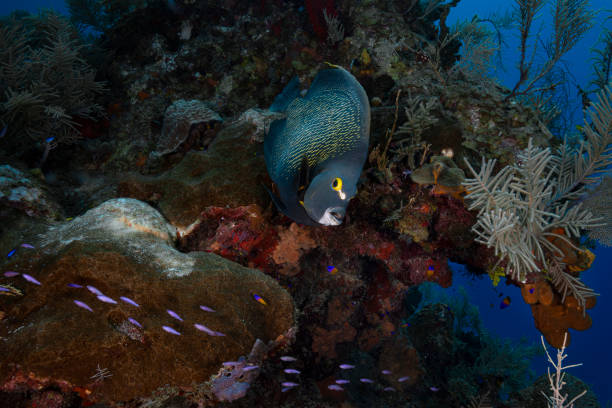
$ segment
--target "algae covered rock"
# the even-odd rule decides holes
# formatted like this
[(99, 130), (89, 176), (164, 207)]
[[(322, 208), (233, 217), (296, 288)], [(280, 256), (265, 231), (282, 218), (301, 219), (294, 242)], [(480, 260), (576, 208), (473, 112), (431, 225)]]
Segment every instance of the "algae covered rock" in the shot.
[(20, 211), (32, 217), (55, 218), (60, 217), (62, 212), (59, 206), (50, 195), (43, 183), (21, 171), (9, 165), (5, 164), (0, 166), (0, 208), (7, 207)]
[[(27, 256), (15, 255), (7, 266), (27, 279), (14, 277), (11, 282), (25, 294), (20, 297), (1, 297), (0, 306), (5, 316), (0, 325), (4, 351), (0, 356), (0, 388), (6, 390), (26, 373), (58, 383), (85, 388), (91, 401), (123, 401), (148, 396), (162, 386), (185, 387), (197, 384), (214, 399), (213, 384), (206, 381), (217, 373), (223, 362), (237, 360), (242, 356), (253, 355), (253, 347), (258, 341), (268, 344), (287, 333), (294, 324), (293, 304), (290, 296), (275, 280), (256, 270), (243, 267), (213, 254), (197, 252), (187, 254), (176, 251), (173, 246), (174, 228), (152, 207), (133, 199), (118, 199), (109, 201), (71, 221), (51, 227), (43, 238), (43, 247)], [(254, 294), (265, 300), (265, 305), (257, 301)], [(33, 277), (40, 285), (25, 277)], [(99, 374), (103, 368), (108, 375)], [(258, 358), (265, 358), (261, 351)]]
[(260, 145), (249, 142), (253, 126), (248, 122), (239, 120), (221, 129), (207, 151), (191, 151), (186, 154), (180, 163), (170, 170), (158, 176), (153, 177), (149, 176), (130, 175), (119, 183), (119, 194), (154, 203), (173, 224), (180, 228), (185, 228), (194, 222), (207, 206), (224, 206), (237, 207), (252, 204), (256, 204), (263, 208), (267, 207), (270, 202), (267, 193), (261, 186), (268, 178)]

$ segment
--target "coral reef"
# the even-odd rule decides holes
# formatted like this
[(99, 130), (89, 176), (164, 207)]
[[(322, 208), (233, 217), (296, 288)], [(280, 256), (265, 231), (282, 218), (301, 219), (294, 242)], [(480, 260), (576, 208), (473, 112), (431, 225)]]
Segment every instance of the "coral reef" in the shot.
[[(492, 406), (511, 406), (504, 398), (528, 385), (530, 346), (510, 344), (487, 334), (466, 295), (451, 298), (433, 295), (433, 288), (452, 286), (453, 273), (448, 261), (464, 264), (470, 273), (521, 286), (537, 327), (554, 346), (569, 328), (586, 329), (591, 323), (585, 309), (594, 305), (594, 293), (579, 281), (594, 259), (583, 240), (587, 223), (594, 238), (608, 239), (608, 225), (587, 216), (588, 211), (605, 213), (608, 182), (593, 191), (589, 188), (608, 164), (610, 90), (604, 90), (584, 128), (586, 142), (576, 151), (554, 139), (542, 106), (506, 99), (512, 92), (480, 74), (490, 66), (493, 50), (480, 18), (450, 30), (445, 19), (458, 0), (441, 1), (213, 0), (133, 1), (69, 0), (73, 23), (104, 34), (86, 51), (66, 21), (52, 23), (70, 33), (58, 34), (55, 51), (75, 63), (71, 77), (85, 94), (60, 116), (58, 100), (45, 100), (51, 110), (31, 123), (5, 115), (8, 104), (0, 105), (0, 144), (31, 127), (53, 132), (74, 121), (70, 135), (49, 141), (40, 133), (5, 158), (0, 199), (1, 247), (5, 254), (0, 289), (0, 336), (7, 352), (0, 356), (0, 400), (20, 405), (171, 407), (215, 406), (274, 407), (468, 406), (478, 399)], [(326, 61), (348, 68), (366, 90), (372, 107), (371, 152), (341, 227), (299, 226), (277, 211), (264, 187), (274, 191), (266, 171), (261, 145), (272, 121), (283, 116), (265, 109), (295, 75), (306, 87)], [(30, 35), (56, 17), (46, 16), (3, 25), (0, 37), (13, 50), (24, 50)], [(108, 122), (96, 120), (100, 79), (109, 83), (104, 102)], [(499, 208), (520, 221), (508, 226), (485, 223)], [(79, 142), (49, 151), (73, 136), (83, 137)], [(99, 46), (112, 58), (92, 58)], [(99, 70), (96, 81), (83, 56)], [(1, 73), (18, 62), (10, 55)], [(529, 83), (522, 82), (514, 94), (529, 90)], [(470, 166), (485, 157), (480, 173)], [(30, 33), (19, 30), (37, 20)]]

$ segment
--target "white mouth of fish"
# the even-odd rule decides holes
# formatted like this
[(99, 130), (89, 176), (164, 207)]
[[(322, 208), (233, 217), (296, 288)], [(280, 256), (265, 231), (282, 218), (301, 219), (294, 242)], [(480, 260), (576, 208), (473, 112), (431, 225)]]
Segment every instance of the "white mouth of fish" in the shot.
[(345, 211), (342, 207), (330, 207), (332, 208), (327, 208), (323, 216), (317, 221), (321, 224), (331, 226), (340, 225), (342, 222), (344, 217)]

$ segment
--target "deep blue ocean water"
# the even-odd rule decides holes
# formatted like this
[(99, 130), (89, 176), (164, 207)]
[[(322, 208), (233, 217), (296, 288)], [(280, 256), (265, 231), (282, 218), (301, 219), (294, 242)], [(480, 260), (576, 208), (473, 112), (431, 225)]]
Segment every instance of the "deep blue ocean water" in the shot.
[[(601, 294), (596, 307), (588, 312), (593, 320), (593, 327), (585, 332), (572, 331), (572, 344), (567, 350), (569, 364), (582, 362), (583, 366), (571, 369), (570, 373), (576, 375), (591, 384), (603, 407), (612, 404), (612, 389), (609, 378), (612, 365), (612, 355), (610, 343), (612, 342), (612, 327), (608, 313), (612, 313), (612, 280), (609, 276), (612, 259), (612, 248), (597, 248), (595, 252), (597, 257), (592, 268), (581, 275), (585, 283)], [(471, 301), (479, 307), (484, 326), (494, 333), (504, 337), (515, 339), (526, 337), (536, 343), (540, 343), (540, 333), (535, 329), (529, 306), (522, 302), (519, 288), (500, 283), (499, 290), (513, 299), (510, 307), (502, 310), (498, 307), (499, 299), (498, 294), (493, 290), (489, 279), (472, 280), (457, 272), (452, 290), (463, 285), (468, 291)], [(604, 26), (612, 31), (612, 2), (608, 0), (590, 0), (591, 8), (599, 11), (592, 28), (572, 51), (565, 56), (564, 62), (574, 81), (583, 88), (587, 88), (592, 76), (591, 49), (597, 45), (597, 40)], [(476, 14), (482, 17), (507, 10), (514, 3), (507, 0), (462, 0), (452, 11), (447, 22), (450, 26), (460, 20), (470, 19)], [(504, 31), (505, 44), (502, 50), (502, 69), (498, 69), (495, 74), (501, 83), (510, 87), (516, 82), (518, 75), (516, 67), (518, 60), (518, 35), (516, 30)], [(67, 8), (62, 0), (1, 0), (0, 5), (0, 15), (5, 15), (16, 9), (34, 12), (41, 8), (50, 8), (67, 14)], [(536, 27), (542, 28), (540, 34), (544, 39), (550, 32), (551, 9), (545, 9)], [(576, 98), (571, 106), (573, 125), (581, 124), (582, 113)], [(533, 367), (538, 375), (546, 372), (547, 362), (543, 356), (533, 361)], [(456, 266), (457, 271), (462, 267)]]

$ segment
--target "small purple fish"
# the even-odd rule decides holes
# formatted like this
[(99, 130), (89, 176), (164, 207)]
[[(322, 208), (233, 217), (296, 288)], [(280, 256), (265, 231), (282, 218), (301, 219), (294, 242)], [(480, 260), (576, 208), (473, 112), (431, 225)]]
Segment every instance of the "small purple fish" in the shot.
[(167, 309), (167, 313), (172, 317), (180, 321), (183, 321), (183, 319), (175, 312), (169, 309)]
[(259, 368), (259, 366), (257, 365), (253, 365), (251, 366), (247, 366), (243, 368), (243, 370), (244, 372), (249, 371), (251, 371)]
[(335, 391), (344, 391), (344, 390), (340, 385), (334, 384), (330, 384), (329, 386), (328, 384), (328, 389)]
[(356, 368), (355, 367), (354, 365), (346, 364), (342, 364), (338, 366), (340, 367), (339, 368), (343, 369), (344, 370)]
[(299, 385), (298, 383), (292, 382), (284, 382), (280, 384), (284, 387), (294, 387)]
[(84, 286), (77, 284), (74, 283), (70, 283), (66, 285), (69, 287), (74, 288), (81, 288)]
[(385, 375), (389, 375), (393, 373), (389, 370), (382, 370), (381, 373)]
[(142, 326), (138, 321), (133, 318), (129, 317), (128, 320), (131, 323), (140, 328), (142, 328)]
[(91, 312), (93, 312), (93, 310), (85, 303), (79, 300), (74, 300), (74, 302), (77, 306), (87, 310)]
[(8, 292), (11, 290), (7, 288), (5, 288), (7, 287), (0, 286), (0, 292)]
[(35, 247), (30, 244), (26, 243), (22, 243), (20, 246), (24, 248), (33, 249), (35, 249), (33, 248)]
[(212, 336), (213, 336), (217, 335), (214, 333), (217, 333), (206, 326), (201, 324), (197, 324), (197, 323), (193, 325), (196, 329), (204, 332)]
[(41, 283), (33, 277), (27, 274), (23, 273), (22, 272), (22, 277), (28, 281), (37, 285), (41, 285)]
[(4, 276), (7, 277), (14, 277), (18, 275), (19, 275), (19, 273), (14, 271), (6, 271), (5, 273), (4, 271)]
[(300, 374), (300, 371), (295, 369), (284, 369), (284, 372), (288, 374)]
[(215, 310), (211, 308), (206, 306), (200, 305), (200, 309), (207, 312), (216, 312)]
[(283, 387), (281, 390), (282, 393), (284, 393), (292, 389), (294, 387)]
[(87, 285), (86, 288), (92, 293), (98, 296), (104, 296), (104, 294), (99, 290), (93, 286), (89, 285)]
[(396, 391), (395, 388), (391, 387), (386, 387), (382, 390), (385, 391), (389, 391), (387, 392), (392, 391), (390, 392)]
[(434, 392), (438, 392), (439, 390), (440, 389), (434, 386), (433, 386), (429, 388), (431, 389), (430, 390)]
[(371, 379), (367, 378), (360, 378), (360, 381), (363, 383), (373, 383), (375, 382)]
[(228, 367), (234, 367), (242, 364), (241, 362), (235, 361), (229, 361), (225, 362), (222, 362), (222, 365)]
[(12, 257), (15, 254), (16, 250), (17, 249), (13, 249), (7, 254), (7, 258), (8, 258)]
[(410, 379), (410, 377), (408, 376), (404, 376), (397, 379), (399, 380), (396, 381), (400, 382), (404, 382)]
[(335, 380), (335, 383), (339, 384), (343, 385), (341, 384), (346, 384), (350, 383), (350, 381), (345, 379), (339, 379)]
[(113, 299), (105, 295), (98, 295), (97, 298), (101, 301), (107, 303), (113, 304), (117, 304), (117, 302)]
[(167, 332), (176, 335), (181, 335), (181, 333), (172, 328), (168, 326), (162, 326), (162, 329)]
[(140, 305), (131, 299), (127, 297), (123, 296), (121, 296), (120, 299), (121, 300), (136, 307), (140, 307), (138, 306)]
[(283, 361), (288, 362), (293, 362), (298, 360), (294, 357), (290, 356), (282, 356), (279, 358)]

